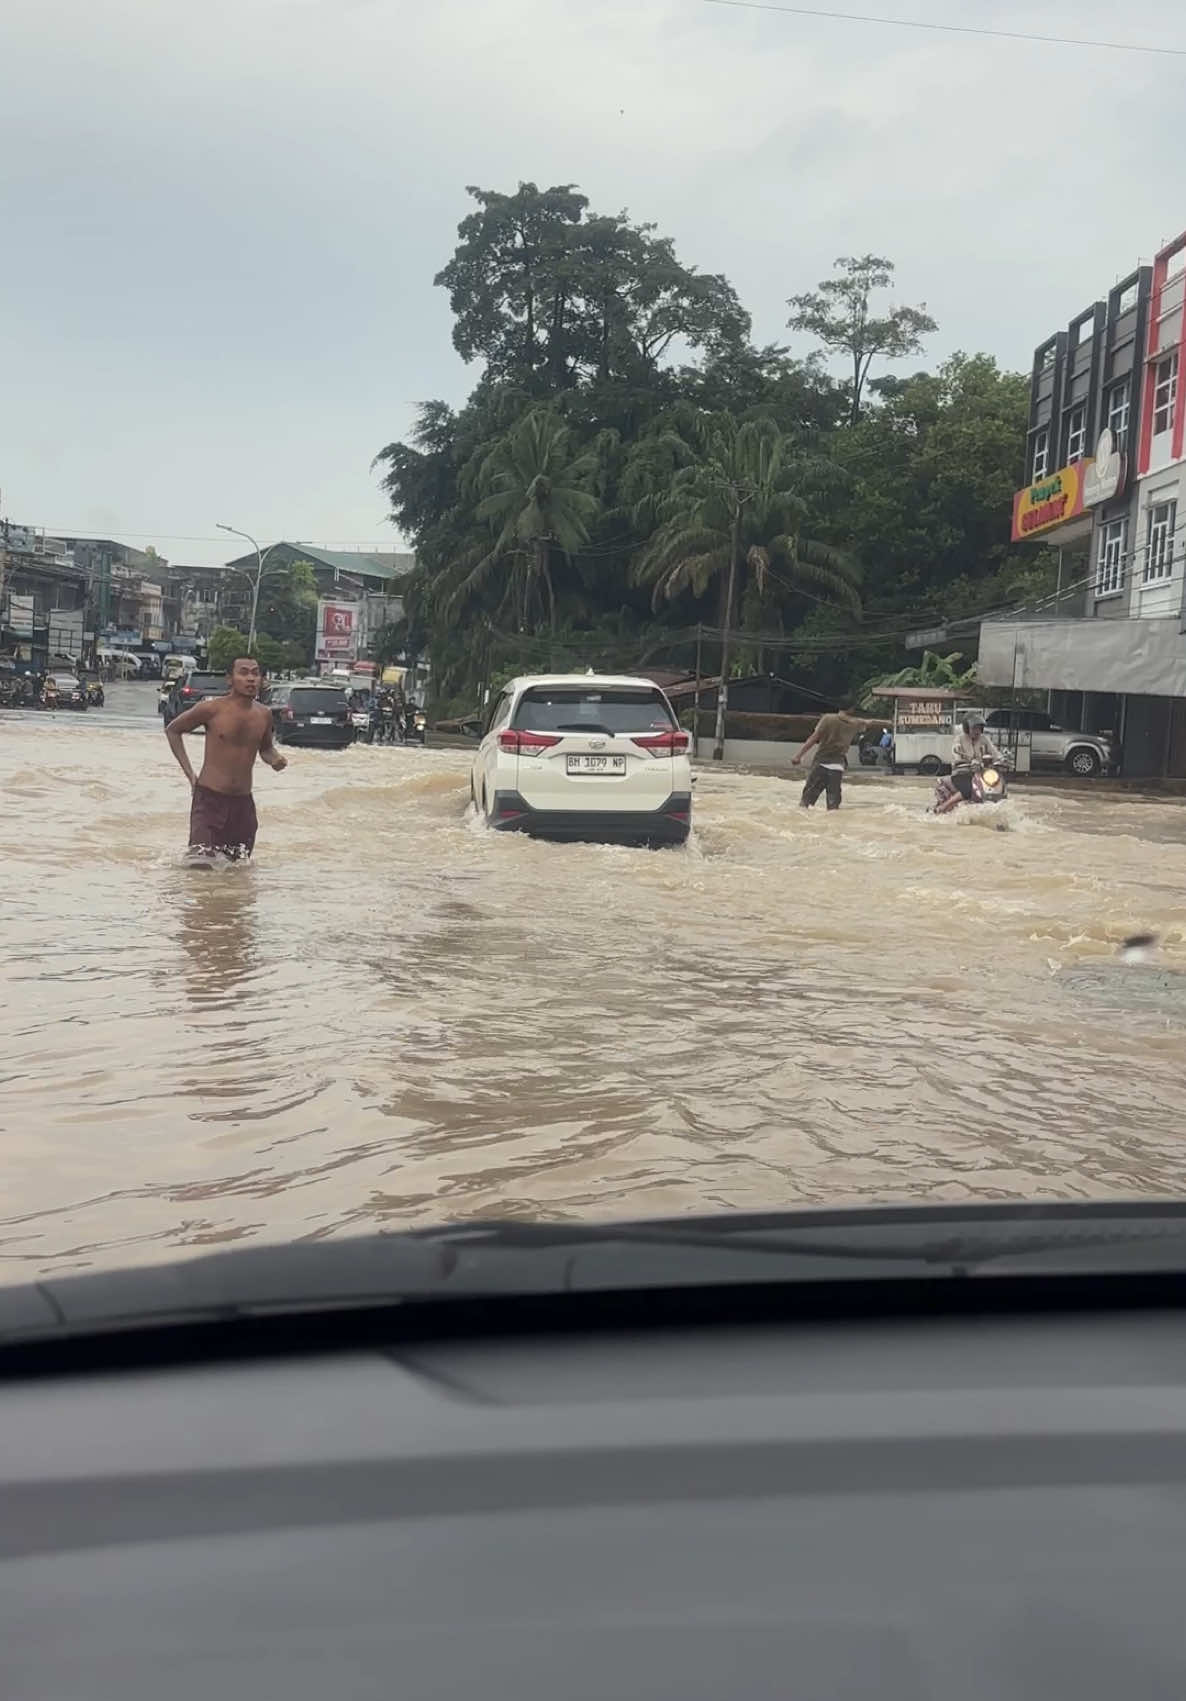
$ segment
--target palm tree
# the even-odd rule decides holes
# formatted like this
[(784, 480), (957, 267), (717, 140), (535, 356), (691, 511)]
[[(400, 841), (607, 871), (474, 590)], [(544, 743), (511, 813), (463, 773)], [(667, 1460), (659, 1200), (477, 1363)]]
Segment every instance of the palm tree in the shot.
[(768, 420), (738, 423), (734, 415), (725, 413), (696, 415), (686, 431), (648, 448), (650, 459), (665, 452), (676, 465), (666, 493), (658, 498), (643, 496), (636, 505), (640, 519), (648, 508), (660, 525), (635, 566), (636, 582), (652, 585), (654, 608), (688, 590), (701, 597), (715, 578), (721, 585), (721, 683), (718, 694), (714, 759), (723, 757), (730, 641), (738, 600), (739, 581), (747, 571), (760, 597), (772, 580), (791, 592), (802, 590), (859, 611), (859, 569), (845, 553), (801, 534), (808, 510), (800, 488), (818, 469), (816, 463), (795, 455), (788, 439)]
[(467, 482), (478, 500), (474, 515), (493, 535), (493, 542), (482, 549), (453, 591), (449, 604), (454, 610), (483, 589), (495, 588), (498, 612), (510, 611), (519, 627), (528, 626), (541, 604), (546, 607), (549, 630), (554, 638), (556, 629), (555, 549), (568, 557), (588, 542), (590, 526), (601, 508), (594, 487), (601, 464), (597, 446), (581, 451), (576, 448), (571, 431), (553, 407), (541, 406), (531, 409), (474, 463)]

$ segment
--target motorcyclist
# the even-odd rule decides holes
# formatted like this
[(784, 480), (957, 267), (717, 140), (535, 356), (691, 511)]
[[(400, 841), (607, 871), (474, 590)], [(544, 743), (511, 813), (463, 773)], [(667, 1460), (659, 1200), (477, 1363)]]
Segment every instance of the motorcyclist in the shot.
[(383, 729), (382, 704), (382, 690), (376, 690), (371, 696), (369, 708), (368, 742), (372, 743), (381, 742)]
[(971, 713), (965, 717), (953, 743), (951, 781), (966, 802), (972, 800), (972, 773), (982, 770), (986, 762), (1003, 765), (1006, 759), (986, 733), (983, 715)]

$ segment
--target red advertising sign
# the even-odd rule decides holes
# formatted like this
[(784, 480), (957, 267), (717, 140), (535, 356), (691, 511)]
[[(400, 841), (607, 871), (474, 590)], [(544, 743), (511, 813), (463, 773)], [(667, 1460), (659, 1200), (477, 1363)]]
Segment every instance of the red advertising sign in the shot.
[(353, 660), (357, 652), (359, 624), (358, 619), (359, 610), (357, 604), (326, 600), (318, 602), (316, 644), (316, 657), (317, 661)]

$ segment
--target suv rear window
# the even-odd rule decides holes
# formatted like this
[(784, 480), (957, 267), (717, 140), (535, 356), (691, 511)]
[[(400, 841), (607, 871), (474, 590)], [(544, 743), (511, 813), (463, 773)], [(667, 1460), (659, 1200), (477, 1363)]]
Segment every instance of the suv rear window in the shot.
[(626, 734), (671, 727), (674, 723), (665, 698), (656, 690), (590, 686), (590, 688), (533, 688), (523, 694), (513, 718), (513, 725), (519, 729), (560, 732), (598, 731), (610, 734)]
[(227, 689), (227, 681), (225, 675), (214, 673), (195, 673), (190, 674), (188, 678), (179, 682), (191, 688), (211, 692)]
[(288, 698), (289, 705), (295, 713), (317, 714), (343, 712), (348, 708), (345, 692), (341, 689), (318, 687), (293, 688)]

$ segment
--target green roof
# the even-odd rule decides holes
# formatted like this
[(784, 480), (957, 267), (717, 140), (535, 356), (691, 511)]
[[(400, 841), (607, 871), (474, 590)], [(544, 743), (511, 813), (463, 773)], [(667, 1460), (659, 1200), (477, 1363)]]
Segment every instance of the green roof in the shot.
[[(295, 541), (281, 540), (269, 547), (286, 549), (297, 559), (303, 559), (329, 569), (378, 579), (388, 582), (403, 581), (415, 567), (415, 554), (396, 552), (338, 551)], [(226, 565), (235, 567), (253, 567), (255, 559), (254, 552), (240, 556)]]

